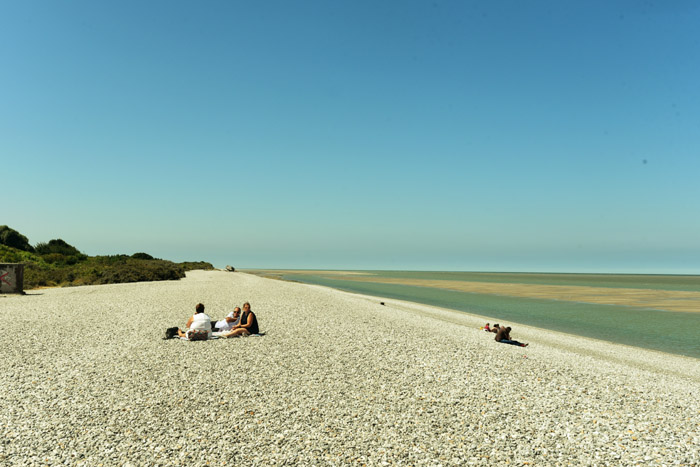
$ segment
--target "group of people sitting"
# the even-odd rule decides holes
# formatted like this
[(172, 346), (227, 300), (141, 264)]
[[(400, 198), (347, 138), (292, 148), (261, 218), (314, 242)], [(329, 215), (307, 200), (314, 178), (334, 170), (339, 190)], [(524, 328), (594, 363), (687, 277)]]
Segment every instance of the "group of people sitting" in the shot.
[(510, 336), (511, 327), (505, 327), (495, 323), (493, 327), (488, 326), (490, 325), (487, 322), (483, 329), (487, 332), (491, 332), (496, 333), (495, 339), (497, 342), (525, 347), (526, 347), (530, 344), (520, 342), (515, 340), (512, 340)]
[(222, 320), (214, 321), (204, 312), (205, 307), (202, 303), (196, 304), (194, 316), (190, 317), (186, 324), (186, 330), (177, 329), (177, 336), (186, 338), (190, 340), (206, 340), (210, 338), (214, 332), (216, 336), (226, 338), (247, 336), (259, 333), (258, 321), (255, 315), (251, 310), (250, 302), (243, 303), (243, 310), (237, 306)]

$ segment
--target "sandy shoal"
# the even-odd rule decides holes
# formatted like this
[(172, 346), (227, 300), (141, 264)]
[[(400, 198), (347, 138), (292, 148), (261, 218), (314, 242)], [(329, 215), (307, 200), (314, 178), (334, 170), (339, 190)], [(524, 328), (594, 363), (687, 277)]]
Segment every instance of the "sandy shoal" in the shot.
[[(471, 293), (583, 303), (613, 305), (670, 311), (696, 313), (700, 312), (700, 292), (653, 289), (561, 285), (554, 285), (453, 280), (379, 277), (368, 274), (339, 271), (324, 272), (320, 271), (302, 271), (301, 274), (315, 274), (350, 281), (422, 287)], [(300, 274), (292, 271), (273, 271), (277, 275), (285, 273)]]
[[(322, 287), (267, 279), (240, 273), (192, 271), (185, 280), (28, 291), (28, 296), (0, 296), (0, 313), (3, 323), (0, 411), (0, 465), (52, 464), (267, 465), (345, 465), (349, 463), (423, 465), (499, 465), (505, 462), (536, 465), (595, 464), (633, 465), (662, 464), (694, 465), (700, 462), (700, 369), (697, 359), (629, 347), (523, 326), (514, 327), (513, 337), (531, 344), (526, 348), (498, 344), (480, 328), (488, 318), (406, 302), (356, 295)], [(194, 342), (161, 339), (165, 327), (183, 324), (199, 301), (213, 318), (220, 318), (243, 301), (250, 301), (266, 337)]]

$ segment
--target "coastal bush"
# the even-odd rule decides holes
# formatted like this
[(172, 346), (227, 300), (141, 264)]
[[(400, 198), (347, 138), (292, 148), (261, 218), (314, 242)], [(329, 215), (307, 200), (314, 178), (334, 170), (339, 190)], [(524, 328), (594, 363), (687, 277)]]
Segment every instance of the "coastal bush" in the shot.
[(78, 257), (82, 255), (85, 256), (78, 249), (61, 239), (54, 239), (46, 243), (39, 243), (35, 245), (35, 252), (41, 255), (56, 254), (60, 254), (66, 256), (74, 256)]
[(0, 225), (0, 244), (13, 248), (33, 253), (34, 249), (29, 243), (28, 238), (17, 231), (5, 225)]
[(103, 270), (98, 282), (102, 284), (147, 281), (170, 280), (176, 280), (185, 277), (185, 271), (183, 267), (175, 263), (163, 260), (132, 260), (117, 264), (113, 264), (108, 268)]
[(57, 253), (50, 253), (42, 255), (42, 258), (45, 262), (53, 264), (57, 264), (64, 263), (64, 259), (65, 259), (64, 255)]
[(24, 289), (30, 289), (38, 287), (48, 287), (60, 285), (62, 281), (62, 271), (59, 269), (53, 269), (49, 267), (44, 263), (43, 264), (36, 262), (25, 263), (24, 272)]
[(142, 252), (136, 252), (138, 253), (134, 253), (131, 257), (135, 259), (148, 260), (152, 260), (155, 258), (150, 255), (146, 253)]
[(20, 263), (24, 262), (31, 261), (37, 257), (34, 254), (21, 250), (9, 247), (3, 244), (0, 244), (0, 262), (7, 263)]
[(127, 260), (130, 259), (130, 256), (123, 254), (113, 255), (96, 256), (92, 258), (96, 261), (101, 264), (121, 264), (126, 263)]
[(185, 262), (179, 263), (184, 269), (185, 271), (194, 270), (211, 270), (215, 269), (211, 263), (201, 261), (199, 262)]
[(79, 262), (87, 259), (87, 255), (71, 255), (69, 256), (58, 253), (50, 253), (45, 255), (42, 255), (42, 259), (46, 262), (51, 264), (64, 265), (73, 265)]
[(131, 256), (125, 255), (89, 256), (82, 253), (76, 248), (60, 239), (36, 245), (36, 252), (30, 252), (0, 243), (0, 262), (24, 263), (24, 289), (30, 289), (38, 287), (70, 286), (145, 281), (175, 280), (185, 277), (185, 271), (195, 269), (215, 269), (209, 262), (193, 262), (177, 263), (160, 259), (156, 259), (145, 253), (137, 253)]

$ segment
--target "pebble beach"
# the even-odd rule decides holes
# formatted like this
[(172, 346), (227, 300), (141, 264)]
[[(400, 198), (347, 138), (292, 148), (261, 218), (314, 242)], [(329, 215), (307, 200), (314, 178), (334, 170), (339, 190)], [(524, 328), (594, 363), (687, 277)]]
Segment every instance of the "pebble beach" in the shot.
[[(700, 465), (700, 360), (620, 345), (513, 324), (512, 338), (531, 344), (525, 348), (495, 343), (494, 335), (478, 329), (494, 319), (418, 304), (353, 294), (327, 288), (221, 271), (190, 271), (185, 280), (32, 290), (25, 295), (0, 295), (0, 315), (3, 325), (0, 407), (0, 465), (507, 465)], [(213, 319), (220, 319), (245, 300), (250, 302), (265, 336), (195, 342), (162, 339), (166, 327), (183, 325), (200, 301)]]

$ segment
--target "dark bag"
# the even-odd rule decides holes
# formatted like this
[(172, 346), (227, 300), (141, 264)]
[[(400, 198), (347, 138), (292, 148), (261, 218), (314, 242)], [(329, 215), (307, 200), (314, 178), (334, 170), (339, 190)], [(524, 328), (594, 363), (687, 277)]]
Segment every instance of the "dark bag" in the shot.
[(207, 340), (209, 339), (209, 334), (207, 331), (203, 330), (191, 330), (187, 332), (188, 338), (188, 340), (192, 341)]
[(175, 338), (178, 334), (179, 327), (171, 327), (166, 329), (164, 339), (170, 339)]

